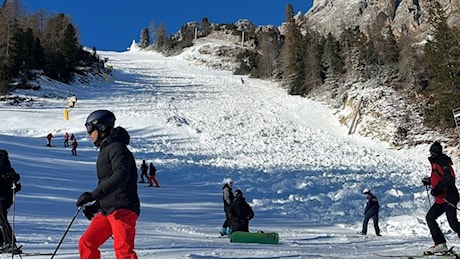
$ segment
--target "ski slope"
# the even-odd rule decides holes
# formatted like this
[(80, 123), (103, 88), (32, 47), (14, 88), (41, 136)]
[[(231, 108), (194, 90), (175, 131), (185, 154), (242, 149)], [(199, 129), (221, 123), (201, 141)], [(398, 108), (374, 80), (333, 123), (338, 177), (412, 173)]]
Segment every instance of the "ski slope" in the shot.
[[(96, 185), (95, 163), (98, 153), (85, 133), (84, 122), (89, 113), (97, 109), (109, 109), (117, 116), (116, 124), (125, 127), (131, 135), (130, 149), (134, 153), (139, 167), (143, 159), (156, 165), (160, 188), (151, 188), (139, 183), (141, 214), (137, 223), (136, 250), (139, 258), (191, 258), (195, 259), (242, 258), (379, 258), (376, 254), (415, 254), (433, 245), (424, 218), (429, 206), (426, 191), (420, 180), (429, 174), (428, 148), (420, 150), (391, 150), (383, 143), (348, 134), (348, 128), (339, 124), (333, 110), (312, 100), (288, 95), (277, 83), (244, 77), (236, 76), (227, 71), (217, 71), (192, 62), (190, 56), (198, 54), (191, 49), (177, 57), (164, 57), (156, 53), (133, 50), (125, 52), (99, 52), (114, 69), (107, 81), (95, 77), (90, 83), (76, 83), (70, 86), (41, 79), (42, 90), (34, 92), (15, 91), (15, 95), (27, 96), (30, 100), (14, 106), (5, 101), (0, 104), (0, 148), (9, 151), (13, 166), (21, 175), (22, 191), (17, 194), (15, 208), (10, 210), (9, 219), (14, 219), (15, 233), (24, 252), (53, 252), (76, 212), (75, 200), (83, 192), (92, 190)], [(234, 180), (234, 189), (241, 189), (256, 213), (250, 224), (250, 231), (279, 232), (279, 245), (242, 244), (230, 243), (228, 239), (219, 237), (218, 233), (224, 220), (221, 189), (222, 179), (228, 177)], [(370, 221), (368, 236), (356, 235), (361, 228), (365, 201), (361, 191), (368, 186), (381, 202), (380, 221), (383, 237), (376, 237)], [(77, 242), (89, 223), (81, 213), (72, 225), (55, 258), (78, 258)], [(79, 143), (78, 156), (72, 156), (70, 149), (63, 146), (63, 137), (66, 131), (75, 134)], [(64, 100), (68, 95), (76, 95), (79, 99), (66, 122), (63, 117)], [(451, 232), (443, 215), (440, 220), (450, 245), (460, 245), (457, 235)], [(114, 258), (111, 240), (101, 248), (103, 258)], [(54, 133), (53, 147), (45, 147), (48, 132)], [(49, 258), (49, 256), (33, 256), (33, 258)]]

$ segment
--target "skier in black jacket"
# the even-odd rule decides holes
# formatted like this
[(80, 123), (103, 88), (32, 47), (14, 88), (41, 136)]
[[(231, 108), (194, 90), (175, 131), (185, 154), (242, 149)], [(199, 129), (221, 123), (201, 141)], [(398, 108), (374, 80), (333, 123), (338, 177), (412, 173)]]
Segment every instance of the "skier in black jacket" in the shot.
[(90, 225), (79, 241), (80, 258), (101, 258), (99, 247), (113, 235), (113, 241), (116, 258), (137, 258), (134, 248), (136, 222), (140, 213), (140, 203), (137, 191), (137, 167), (133, 155), (128, 148), (130, 137), (127, 131), (121, 127), (114, 127), (115, 117), (112, 112), (105, 110), (98, 110), (91, 113), (88, 117), (85, 125), (88, 133), (93, 141), (95, 146), (100, 148), (96, 166), (98, 181), (97, 187), (93, 191), (82, 193), (75, 204), (79, 207), (95, 200), (95, 203), (84, 208), (83, 212), (88, 219), (92, 219)]
[(372, 194), (370, 190), (370, 189), (367, 188), (363, 190), (363, 193), (366, 197), (366, 207), (364, 213), (364, 217), (362, 231), (358, 233), (362, 235), (367, 235), (367, 228), (369, 220), (372, 218), (376, 235), (381, 237), (380, 230), (378, 223), (379, 217), (379, 210), (380, 206), (377, 197)]
[(230, 217), (231, 219), (230, 224), (231, 232), (242, 231), (249, 232), (249, 221), (254, 217), (254, 213), (251, 207), (246, 201), (241, 190), (235, 190), (235, 197), (234, 201), (230, 205)]
[(12, 230), (11, 226), (8, 221), (7, 217), (8, 211), (12, 204), (14, 195), (16, 193), (21, 190), (21, 184), (19, 183), (20, 175), (15, 172), (11, 165), (8, 154), (7, 150), (0, 150), (0, 231), (1, 229), (0, 244), (1, 246), (0, 251), (4, 253), (11, 253), (14, 249), (14, 253), (20, 253), (20, 249), (16, 247), (15, 242), (15, 238), (13, 238)]

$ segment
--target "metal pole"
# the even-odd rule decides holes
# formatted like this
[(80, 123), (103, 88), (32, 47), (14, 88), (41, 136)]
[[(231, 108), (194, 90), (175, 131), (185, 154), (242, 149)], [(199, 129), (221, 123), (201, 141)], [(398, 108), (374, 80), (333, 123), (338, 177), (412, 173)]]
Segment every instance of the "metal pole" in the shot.
[(426, 190), (429, 204), (429, 205), (431, 209), (431, 204), (430, 195), (428, 190), (428, 186), (425, 185)]
[(447, 204), (458, 210), (460, 210), (457, 206), (447, 200), (448, 199), (443, 198), (443, 200), (447, 203), (449, 203)]
[(58, 245), (53, 253), (51, 257), (51, 259), (53, 259), (58, 250), (64, 239), (70, 229), (71, 226), (82, 208), (81, 206), (79, 207), (78, 207), (76, 212), (67, 228)]
[[(16, 186), (14, 182), (12, 184), (13, 195), (12, 200), (13, 207), (12, 220), (11, 234), (12, 248), (12, 259), (14, 259), (14, 257), (15, 251), (17, 247), (15, 239), (14, 230), (15, 232), (15, 200)], [(18, 253), (21, 259), (22, 259), (21, 253), (20, 252)]]

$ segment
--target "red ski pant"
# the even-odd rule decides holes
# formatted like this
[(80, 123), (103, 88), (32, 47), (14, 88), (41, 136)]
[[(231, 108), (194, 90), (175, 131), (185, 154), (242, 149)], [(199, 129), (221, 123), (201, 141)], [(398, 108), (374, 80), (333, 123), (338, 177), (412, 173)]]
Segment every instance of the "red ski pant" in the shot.
[(135, 212), (125, 209), (118, 209), (109, 215), (105, 216), (99, 213), (93, 218), (88, 228), (79, 241), (79, 250), (81, 259), (97, 259), (101, 258), (99, 247), (108, 240), (113, 233), (113, 243), (116, 259), (137, 259), (137, 255), (134, 250), (135, 228), (138, 216)]
[(155, 183), (156, 187), (159, 187), (159, 184), (155, 176), (154, 175), (150, 175), (149, 180), (149, 185), (152, 186), (153, 186), (153, 183)]

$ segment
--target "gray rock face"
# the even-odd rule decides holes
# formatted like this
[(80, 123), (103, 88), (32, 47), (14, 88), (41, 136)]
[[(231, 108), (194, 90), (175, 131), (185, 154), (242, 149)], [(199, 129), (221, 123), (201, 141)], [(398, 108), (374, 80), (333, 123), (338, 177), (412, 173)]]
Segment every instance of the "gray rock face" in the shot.
[[(427, 5), (431, 0), (314, 0), (313, 7), (304, 15), (305, 23), (313, 29), (323, 34), (331, 33), (336, 36), (339, 36), (343, 29), (358, 26), (365, 32), (377, 19), (377, 17), (385, 19), (385, 23), (390, 25), (396, 37), (409, 34), (421, 40), (426, 36), (428, 25), (427, 21), (428, 17)], [(460, 26), (460, 0), (438, 0), (445, 9), (448, 19), (449, 26)]]

